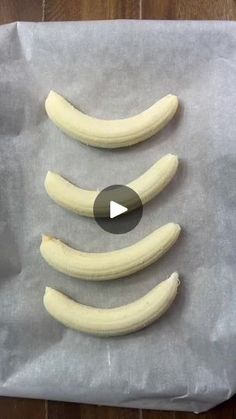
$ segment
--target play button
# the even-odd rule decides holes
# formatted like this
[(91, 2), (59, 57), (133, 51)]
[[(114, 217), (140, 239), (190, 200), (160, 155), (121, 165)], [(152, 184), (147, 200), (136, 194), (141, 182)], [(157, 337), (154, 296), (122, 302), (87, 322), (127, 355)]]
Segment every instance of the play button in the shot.
[(106, 231), (115, 234), (123, 234), (133, 230), (139, 222), (142, 216), (143, 209), (141, 200), (136, 192), (135, 192), (129, 187), (122, 185), (113, 185), (106, 188), (99, 193), (95, 201), (93, 211), (94, 209), (94, 216), (96, 221), (101, 228)]
[(128, 208), (121, 205), (116, 202), (112, 201), (110, 201), (110, 218), (114, 218), (128, 211)]

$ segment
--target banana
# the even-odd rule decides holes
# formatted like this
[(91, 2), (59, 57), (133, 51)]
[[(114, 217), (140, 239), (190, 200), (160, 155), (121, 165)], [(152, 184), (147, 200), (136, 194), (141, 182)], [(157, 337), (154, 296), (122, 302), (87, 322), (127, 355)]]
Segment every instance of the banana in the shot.
[[(84, 216), (90, 217), (94, 217), (94, 203), (100, 191), (85, 190), (74, 185), (58, 174), (48, 171), (45, 180), (45, 188), (49, 196), (57, 203), (63, 207)], [(143, 204), (147, 203), (163, 190), (167, 184), (171, 181), (177, 170), (178, 164), (178, 157), (171, 154), (167, 154), (159, 160), (148, 170), (142, 175), (127, 185), (131, 189), (138, 194)], [(121, 203), (126, 206), (127, 206), (125, 201)], [(132, 209), (136, 208), (134, 205)]]
[(100, 336), (115, 336), (128, 334), (139, 330), (147, 326), (156, 320), (165, 313), (176, 297), (178, 287), (180, 282), (178, 278), (178, 274), (175, 272), (168, 278), (155, 287), (145, 295), (139, 299), (126, 305), (108, 309), (102, 309), (80, 304), (56, 290), (46, 286), (43, 302), (46, 309), (51, 316), (64, 325), (68, 327), (82, 332)]
[(65, 98), (51, 90), (45, 102), (45, 109), (50, 119), (66, 134), (88, 145), (103, 148), (116, 148), (129, 146), (147, 139), (163, 128), (173, 117), (178, 107), (178, 100), (177, 96), (169, 94), (158, 101), (153, 105), (139, 114), (125, 119), (110, 120), (106, 120), (94, 118), (83, 113), (70, 104)]
[(148, 266), (160, 258), (163, 254), (167, 252), (176, 241), (180, 233), (181, 228), (178, 224), (168, 223), (153, 232), (135, 244), (125, 248), (105, 253), (85, 253), (71, 248), (59, 240), (48, 236), (43, 235), (40, 250), (42, 256), (47, 262), (50, 265), (57, 270), (65, 274), (70, 276), (87, 280), (93, 280), (97, 281), (114, 279), (130, 275)]

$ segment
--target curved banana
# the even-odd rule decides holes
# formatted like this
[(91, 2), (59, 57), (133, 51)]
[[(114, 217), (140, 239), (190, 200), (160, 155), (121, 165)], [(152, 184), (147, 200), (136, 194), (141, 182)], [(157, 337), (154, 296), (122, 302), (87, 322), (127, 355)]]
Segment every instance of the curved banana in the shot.
[(124, 119), (110, 120), (106, 120), (94, 118), (83, 113), (70, 104), (65, 98), (51, 90), (45, 102), (45, 109), (50, 119), (64, 132), (68, 135), (86, 144), (97, 147), (108, 148), (115, 148), (129, 146), (147, 139), (156, 133), (166, 125), (172, 118), (176, 112), (178, 105), (178, 98), (174, 95), (168, 94), (146, 110), (135, 116)]
[(140, 299), (126, 305), (108, 309), (102, 309), (80, 304), (68, 297), (52, 288), (46, 287), (45, 293), (43, 301), (46, 309), (51, 316), (66, 326), (79, 331), (100, 336), (110, 336), (123, 335), (137, 331), (147, 326), (159, 318), (170, 307), (176, 296), (179, 283), (178, 274), (175, 272), (167, 279), (163, 281)]
[[(49, 171), (45, 179), (45, 188), (49, 196), (57, 203), (63, 207), (84, 216), (90, 217), (94, 217), (94, 203), (100, 191), (85, 190), (74, 185), (58, 174)], [(130, 188), (137, 193), (143, 204), (147, 203), (163, 190), (167, 184), (171, 181), (177, 170), (178, 164), (178, 157), (171, 154), (167, 154), (159, 160), (148, 170), (142, 175), (127, 185)], [(121, 203), (126, 206), (125, 202)]]
[(59, 240), (48, 236), (43, 235), (40, 250), (42, 256), (53, 268), (70, 276), (90, 280), (108, 280), (127, 276), (136, 272), (146, 267), (156, 261), (166, 252), (167, 252), (176, 241), (180, 233), (181, 227), (177, 224), (169, 223), (156, 230), (135, 244), (125, 248), (105, 253), (85, 253), (71, 248)]

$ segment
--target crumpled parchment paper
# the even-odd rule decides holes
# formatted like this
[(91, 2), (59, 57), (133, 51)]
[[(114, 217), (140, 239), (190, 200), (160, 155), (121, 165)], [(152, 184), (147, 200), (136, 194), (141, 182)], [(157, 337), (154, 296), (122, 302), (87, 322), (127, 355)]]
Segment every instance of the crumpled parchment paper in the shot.
[[(236, 23), (222, 22), (109, 21), (104, 22), (48, 23), (15, 23), (0, 27), (0, 367), (0, 395), (44, 398), (141, 408), (204, 411), (230, 397), (236, 390), (236, 325), (236, 257), (236, 124), (235, 120), (236, 98)], [(181, 162), (176, 178), (158, 197), (144, 207), (142, 220), (134, 230), (124, 235), (113, 235), (101, 230), (94, 220), (80, 217), (57, 206), (46, 194), (43, 183), (47, 170), (56, 171), (84, 188), (101, 189), (112, 184), (125, 184), (140, 175), (162, 156), (169, 152), (178, 154)], [(43, 308), (42, 299), (46, 285), (54, 287), (84, 304), (109, 307), (125, 304), (144, 294), (177, 269), (181, 278), (180, 292), (173, 306), (161, 319), (142, 331), (124, 337), (103, 339), (81, 334), (67, 329), (52, 319)], [(184, 230), (176, 246), (158, 262), (132, 277), (101, 283), (92, 283), (67, 277), (53, 270), (42, 259), (39, 253), (41, 233), (52, 234), (85, 251), (107, 251), (123, 247), (135, 242), (168, 221), (180, 222)], [(44, 108), (44, 101), (50, 89), (59, 92), (86, 113), (103, 118), (127, 117), (143, 110), (168, 93), (178, 94), (181, 102), (179, 113), (170, 124), (152, 139), (131, 148), (115, 150), (102, 150), (83, 145), (60, 132), (47, 117)]]

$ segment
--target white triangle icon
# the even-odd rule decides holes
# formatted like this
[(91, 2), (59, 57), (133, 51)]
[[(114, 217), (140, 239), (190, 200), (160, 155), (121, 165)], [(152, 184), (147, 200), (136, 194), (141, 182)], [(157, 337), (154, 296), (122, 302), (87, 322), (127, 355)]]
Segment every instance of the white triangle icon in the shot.
[(125, 207), (121, 205), (114, 201), (110, 201), (110, 218), (114, 218), (128, 211), (128, 208)]

